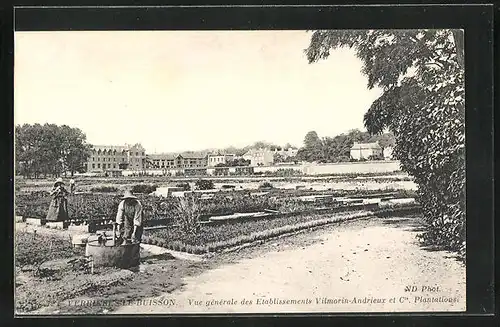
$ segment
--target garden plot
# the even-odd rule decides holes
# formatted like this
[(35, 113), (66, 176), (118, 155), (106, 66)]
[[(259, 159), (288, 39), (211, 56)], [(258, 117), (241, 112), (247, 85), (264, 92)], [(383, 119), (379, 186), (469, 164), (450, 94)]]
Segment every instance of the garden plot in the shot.
[(94, 275), (89, 274), (90, 268), (84, 256), (84, 249), (73, 247), (69, 238), (54, 234), (29, 232), (21, 230), (15, 230), (15, 307), (18, 314), (32, 311), (44, 306), (51, 305), (77, 294), (83, 294), (90, 289), (100, 286), (111, 285), (126, 277), (126, 273), (121, 273), (116, 269), (96, 270)]
[(254, 212), (252, 213), (235, 213), (231, 215), (214, 216), (210, 217), (209, 216), (209, 221), (219, 222), (220, 221), (230, 221), (238, 219), (253, 218), (258, 218), (267, 217), (272, 215), (271, 213), (263, 212)]
[[(326, 182), (312, 183), (307, 181), (289, 182), (280, 181), (272, 183), (275, 188), (289, 190), (301, 189), (318, 191), (337, 190), (380, 190), (393, 189), (416, 190), (416, 184), (412, 181), (385, 181), (381, 182), (371, 179), (364, 180), (343, 181), (333, 182)], [(262, 182), (244, 182), (239, 184), (237, 189), (252, 190), (258, 190)], [(222, 183), (214, 183), (217, 190), (222, 190)]]

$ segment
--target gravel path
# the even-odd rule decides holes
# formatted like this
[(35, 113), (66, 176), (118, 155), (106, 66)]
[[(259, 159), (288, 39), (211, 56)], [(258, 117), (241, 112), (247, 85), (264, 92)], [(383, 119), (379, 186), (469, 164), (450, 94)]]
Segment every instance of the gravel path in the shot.
[[(289, 238), (272, 241), (253, 249), (245, 249), (238, 253), (223, 255), (217, 260), (224, 262), (214, 268), (184, 279), (185, 288), (156, 297), (143, 299), (142, 305), (129, 305), (120, 307), (112, 312), (117, 314), (142, 313), (146, 314), (191, 313), (204, 313), (339, 312), (454, 311), (465, 311), (465, 267), (446, 252), (425, 250), (418, 245), (415, 238), (418, 226), (418, 218), (407, 218), (375, 219), (371, 218), (339, 225)], [(416, 287), (414, 292), (404, 291), (407, 286)]]

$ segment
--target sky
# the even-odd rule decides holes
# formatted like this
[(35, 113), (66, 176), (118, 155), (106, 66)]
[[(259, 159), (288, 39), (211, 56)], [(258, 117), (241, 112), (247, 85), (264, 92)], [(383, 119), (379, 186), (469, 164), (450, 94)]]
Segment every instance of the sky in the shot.
[(371, 104), (381, 94), (379, 89), (367, 90), (367, 78), (360, 73), (361, 64), (352, 50), (344, 49), (332, 51), (329, 58), (313, 64), (308, 63), (303, 51), (309, 44), (311, 33), (304, 31), (60, 31), (54, 32), (15, 32), (14, 77), (14, 124), (50, 123), (80, 128), (86, 134), (88, 143), (99, 145), (117, 145), (141, 143), (148, 153), (173, 152), (233, 146), (242, 147), (260, 141), (301, 146), (306, 132), (314, 130), (321, 136), (334, 136), (355, 128), (363, 129), (363, 116)]

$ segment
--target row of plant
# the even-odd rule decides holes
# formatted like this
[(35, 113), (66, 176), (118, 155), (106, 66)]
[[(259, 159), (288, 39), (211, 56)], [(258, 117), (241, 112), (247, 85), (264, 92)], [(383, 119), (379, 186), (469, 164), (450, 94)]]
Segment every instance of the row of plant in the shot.
[[(194, 194), (188, 195), (198, 198), (201, 218), (218, 215), (228, 215), (237, 212), (241, 213), (262, 211), (266, 209), (277, 210), (284, 213), (309, 211), (319, 206), (331, 205), (335, 206), (336, 204), (305, 202), (298, 200), (297, 197), (307, 195), (331, 195), (336, 197), (384, 194), (379, 191), (331, 191), (285, 190), (272, 189), (268, 194), (257, 196), (251, 196), (251, 192), (242, 190), (227, 192), (220, 192), (214, 193), (211, 199), (202, 199), (200, 194)], [(68, 197), (68, 205), (69, 217), (74, 220), (89, 220), (111, 218), (116, 214), (117, 207), (120, 201), (120, 194), (76, 194)], [(16, 215), (34, 218), (45, 218), (51, 199), (49, 193), (45, 191), (39, 191), (28, 194), (16, 194), (15, 205)], [(139, 195), (139, 200), (143, 204), (144, 220), (173, 219), (177, 212), (178, 199), (170, 197)], [(414, 191), (400, 190), (392, 193), (391, 197), (414, 197)]]
[[(200, 216), (220, 215), (231, 214), (237, 212), (248, 212), (261, 211), (265, 209), (276, 209), (278, 205), (275, 198), (271, 197), (261, 197), (249, 196), (249, 192), (239, 192), (228, 195), (223, 193), (215, 194), (213, 198), (207, 199), (201, 199), (201, 195), (197, 194), (188, 195), (197, 198), (200, 204)], [(118, 205), (121, 200), (121, 195), (103, 194), (77, 194), (68, 197), (68, 212), (70, 219), (82, 220), (81, 219), (89, 220), (107, 218), (112, 218), (116, 213)], [(179, 201), (177, 198), (157, 196), (137, 195), (143, 206), (143, 215), (145, 220), (166, 219), (173, 218), (176, 214)], [(17, 195), (15, 201), (16, 215), (33, 218), (45, 218), (50, 204), (51, 198), (47, 192), (37, 192), (35, 193)]]
[(374, 215), (369, 212), (357, 212), (353, 213), (341, 214), (334, 216), (322, 214), (305, 214), (297, 216), (293, 216), (264, 219), (252, 221), (246, 221), (236, 224), (208, 226), (202, 226), (196, 227), (190, 232), (183, 231), (181, 227), (167, 229), (147, 231), (144, 236), (144, 242), (148, 244), (156, 245), (176, 251), (198, 254), (213, 252), (232, 247), (260, 240), (264, 240), (281, 235), (324, 225)]
[(398, 214), (410, 215), (414, 214), (418, 214), (422, 212), (422, 209), (420, 205), (416, 204), (399, 204), (399, 205), (381, 209), (374, 211), (374, 214), (379, 217), (383, 217), (392, 216)]

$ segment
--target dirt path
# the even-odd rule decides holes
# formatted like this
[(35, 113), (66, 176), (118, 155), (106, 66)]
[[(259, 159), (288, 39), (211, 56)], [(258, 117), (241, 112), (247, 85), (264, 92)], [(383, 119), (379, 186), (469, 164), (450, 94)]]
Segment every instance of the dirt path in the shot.
[[(230, 312), (249, 313), (290, 312), (376, 312), (413, 311), (465, 311), (465, 267), (445, 252), (424, 250), (418, 245), (415, 238), (417, 224), (415, 218), (395, 219), (397, 218), (360, 220), (291, 238), (271, 242), (254, 249), (245, 249), (238, 253), (223, 255), (219, 258), (221, 265), (184, 279), (185, 287), (153, 298), (144, 298), (142, 304), (122, 306), (112, 312), (117, 314), (142, 313), (146, 314), (191, 313), (226, 313)], [(404, 291), (407, 286), (414, 286), (417, 290), (413, 292)], [(294, 303), (278, 303), (287, 300), (298, 301)], [(438, 287), (433, 289), (422, 290), (423, 287)]]

